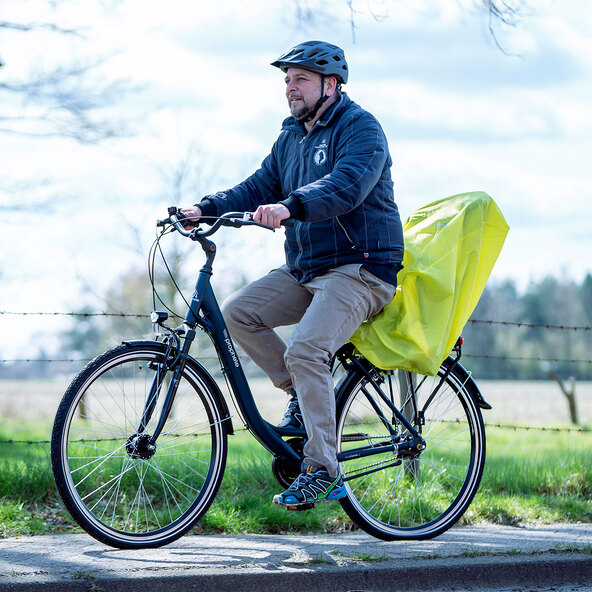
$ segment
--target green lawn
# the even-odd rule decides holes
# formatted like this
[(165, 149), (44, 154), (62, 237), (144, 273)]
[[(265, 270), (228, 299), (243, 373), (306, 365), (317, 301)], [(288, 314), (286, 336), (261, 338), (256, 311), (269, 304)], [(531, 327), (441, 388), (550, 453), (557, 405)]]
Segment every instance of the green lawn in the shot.
[[(592, 432), (521, 431), (502, 428), (488, 428), (486, 467), (480, 490), (464, 518), (463, 523), (527, 524), (561, 522), (592, 522)], [(271, 457), (245, 431), (229, 438), (230, 448), (225, 476), (219, 495), (207, 514), (196, 528), (197, 532), (222, 533), (340, 532), (355, 528), (337, 503), (319, 504), (314, 510), (306, 512), (289, 512), (270, 503), (272, 496), (280, 490), (271, 473)], [(79, 531), (63, 508), (54, 487), (49, 458), (49, 444), (0, 444), (0, 536), (7, 536), (75, 532)], [(48, 440), (50, 427), (45, 423), (27, 424), (12, 419), (9, 426), (0, 427), (0, 440)]]

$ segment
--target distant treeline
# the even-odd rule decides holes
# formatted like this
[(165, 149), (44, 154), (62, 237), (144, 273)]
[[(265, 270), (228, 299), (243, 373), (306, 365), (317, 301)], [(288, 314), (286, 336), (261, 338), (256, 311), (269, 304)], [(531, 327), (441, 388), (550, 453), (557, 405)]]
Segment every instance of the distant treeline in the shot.
[[(472, 316), (463, 333), (465, 340), (463, 364), (469, 368), (480, 378), (513, 379), (532, 379), (547, 378), (548, 372), (552, 371), (562, 378), (572, 377), (582, 380), (592, 380), (592, 275), (588, 273), (580, 284), (571, 280), (548, 277), (533, 283), (521, 294), (513, 281), (488, 284)], [(495, 321), (491, 323), (484, 323), (479, 321)]]

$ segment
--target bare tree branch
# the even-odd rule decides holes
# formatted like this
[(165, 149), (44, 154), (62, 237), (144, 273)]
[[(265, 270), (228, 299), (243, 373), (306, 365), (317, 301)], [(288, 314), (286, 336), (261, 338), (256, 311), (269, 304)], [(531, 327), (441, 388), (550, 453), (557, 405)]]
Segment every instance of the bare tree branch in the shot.
[(355, 12), (353, 6), (353, 0), (347, 0), (348, 7), (350, 15), (350, 25), (352, 36), (352, 41), (355, 45), (356, 39), (356, 28), (354, 14)]
[(526, 12), (527, 5), (524, 0), (515, 0), (511, 2), (504, 0), (480, 0), (483, 7), (488, 13), (488, 28), (490, 35), (498, 49), (505, 54), (509, 53), (499, 42), (496, 31), (496, 25), (501, 24), (508, 27), (515, 27)]
[[(496, 46), (504, 53), (508, 53), (498, 39), (497, 27), (515, 27), (526, 13), (528, 4), (526, 0), (471, 0), (473, 8), (478, 12), (484, 13), (488, 20), (488, 30)], [(322, 20), (329, 21), (337, 16), (326, 8), (319, 8), (318, 4), (311, 5), (309, 0), (293, 0), (296, 21), (301, 26), (308, 26), (318, 24)], [(383, 14), (378, 14), (371, 5), (370, 0), (365, 0), (365, 9), (378, 23), (387, 19), (389, 14), (396, 4), (402, 4), (402, 0), (385, 0), (381, 3), (385, 9)], [(353, 42), (356, 43), (356, 15), (365, 11), (355, 7), (355, 0), (343, 0), (343, 6), (347, 7), (349, 13), (348, 20), (352, 35)], [(461, 4), (467, 4), (461, 0), (456, 0)]]
[[(107, 83), (91, 78), (91, 74), (102, 64), (102, 60), (97, 60), (94, 64), (86, 65), (77, 64), (69, 67), (60, 67), (50, 72), (35, 73), (28, 80), (20, 82), (0, 82), (0, 93), (4, 92), (19, 98), (26, 105), (34, 105), (37, 109), (34, 115), (11, 114), (3, 113), (0, 117), (0, 121), (4, 123), (2, 130), (16, 134), (34, 137), (64, 136), (73, 138), (82, 143), (95, 143), (105, 139), (123, 136), (130, 133), (129, 127), (121, 121), (102, 116), (98, 114), (132, 89), (127, 82), (120, 80)], [(6, 127), (10, 123), (16, 124), (10, 127)]]
[[(4, 75), (0, 85), (0, 99), (4, 95), (13, 97), (11, 112), (6, 101), (2, 101), (5, 107), (0, 118), (0, 133), (9, 133), (33, 137), (44, 137), (61, 136), (73, 138), (82, 143), (93, 143), (130, 134), (129, 126), (122, 121), (100, 114), (123, 96), (133, 90), (126, 81), (121, 80), (106, 82), (98, 78), (98, 69), (107, 62), (108, 57), (94, 58), (92, 63), (75, 62), (68, 65), (61, 65), (49, 71), (33, 71), (26, 79), (7, 79), (9, 71), (0, 58), (0, 66)], [(0, 20), (0, 30), (11, 30), (34, 37), (36, 32), (49, 31), (58, 35), (76, 37), (81, 39), (85, 37), (83, 28), (62, 27), (58, 23), (37, 21), (25, 22), (16, 22)], [(20, 100), (23, 107), (34, 107), (25, 113), (20, 111), (15, 99)]]
[(61, 27), (53, 23), (39, 22), (23, 23), (19, 23), (0, 21), (0, 29), (7, 29), (24, 32), (29, 32), (35, 30), (45, 30), (67, 35), (82, 36), (80, 30), (76, 29), (66, 28)]
[(321, 3), (315, 2), (311, 8), (310, 0), (293, 0), (293, 4), (295, 13), (295, 21), (302, 27), (319, 24), (325, 24), (331, 21), (332, 16)]
[(481, 2), (490, 15), (490, 23), (493, 24), (496, 20), (501, 21), (504, 25), (514, 26), (516, 25), (526, 5), (525, 1), (508, 2), (505, 0), (481, 0)]

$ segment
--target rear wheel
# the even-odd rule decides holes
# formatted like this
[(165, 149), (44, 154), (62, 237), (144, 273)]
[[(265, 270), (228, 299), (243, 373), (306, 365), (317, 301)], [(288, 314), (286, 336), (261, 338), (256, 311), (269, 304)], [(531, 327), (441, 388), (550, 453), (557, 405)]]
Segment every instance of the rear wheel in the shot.
[[(420, 452), (397, 452), (396, 447), (373, 455), (341, 462), (341, 471), (345, 478), (348, 497), (341, 501), (344, 510), (359, 527), (372, 535), (385, 540), (402, 539), (423, 539), (437, 536), (455, 524), (467, 509), (479, 487), (485, 460), (485, 432), (481, 412), (472, 391), (472, 383), (462, 368), (449, 358), (443, 363), (436, 377), (421, 376), (405, 371), (376, 374), (383, 399), (366, 377), (359, 373), (350, 377), (340, 400), (337, 431), (339, 452), (345, 452), (354, 448), (392, 442), (399, 445), (409, 439), (409, 431), (394, 415), (384, 399), (392, 401), (425, 440), (425, 449)], [(388, 429), (379, 417), (378, 408), (393, 429)]]
[[(182, 373), (176, 397), (160, 436), (153, 447), (150, 438), (159, 417), (171, 374), (162, 372), (165, 349), (161, 343), (148, 342), (143, 344), (120, 346), (101, 355), (82, 370), (67, 390), (57, 412), (52, 434), (51, 459), (57, 488), (68, 510), (80, 526), (92, 536), (109, 545), (122, 548), (156, 547), (169, 543), (186, 533), (206, 511), (216, 495), (224, 472), (227, 450), (226, 414), (219, 400), (212, 380), (205, 370), (194, 362), (189, 362)], [(139, 429), (148, 395), (155, 380), (162, 383), (157, 404), (145, 429)]]

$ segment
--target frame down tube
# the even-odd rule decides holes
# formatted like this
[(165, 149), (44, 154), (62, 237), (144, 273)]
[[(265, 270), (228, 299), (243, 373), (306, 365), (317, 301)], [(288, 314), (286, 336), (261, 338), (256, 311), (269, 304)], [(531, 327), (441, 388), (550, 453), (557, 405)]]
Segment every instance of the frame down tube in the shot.
[[(246, 422), (248, 428), (262, 445), (274, 455), (286, 458), (291, 461), (297, 463), (301, 461), (298, 455), (279, 435), (270, 423), (263, 419), (258, 409), (235, 348), (227, 328), (207, 274), (202, 270), (198, 279), (186, 320), (191, 327), (199, 323), (212, 338), (223, 366), (222, 371), (228, 378), (237, 404)], [(199, 316), (200, 309), (203, 314)]]

